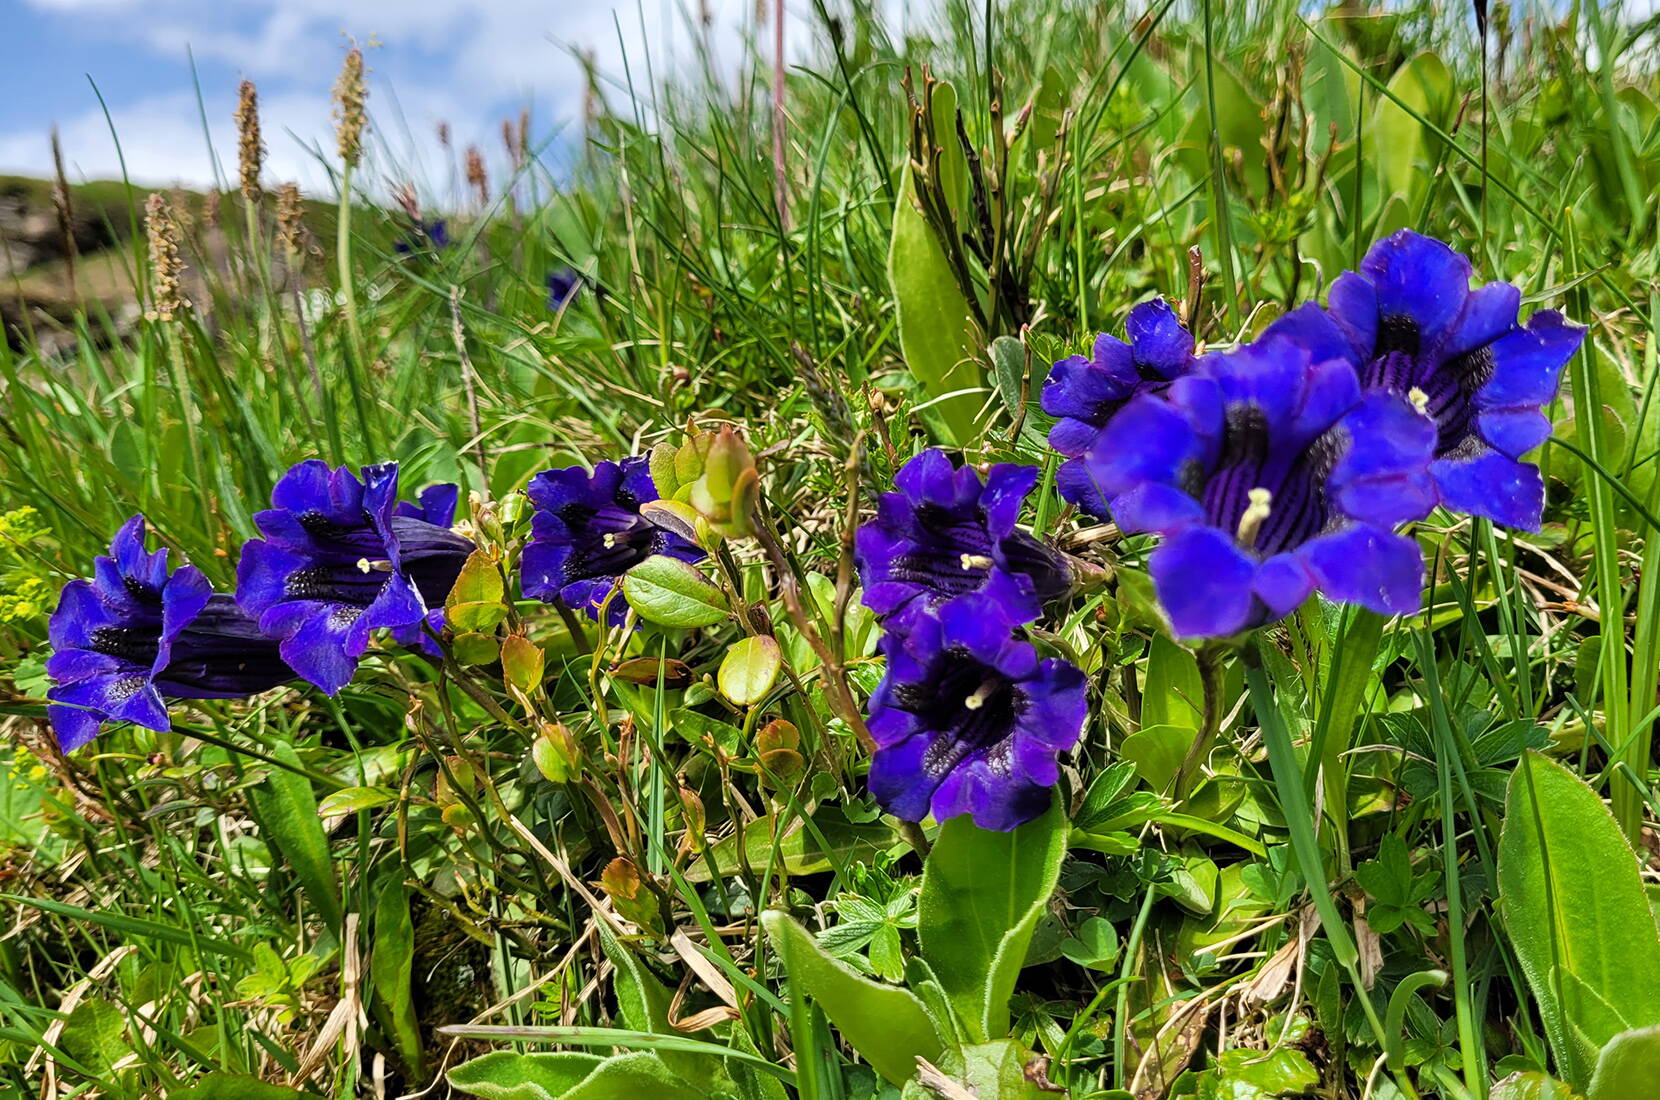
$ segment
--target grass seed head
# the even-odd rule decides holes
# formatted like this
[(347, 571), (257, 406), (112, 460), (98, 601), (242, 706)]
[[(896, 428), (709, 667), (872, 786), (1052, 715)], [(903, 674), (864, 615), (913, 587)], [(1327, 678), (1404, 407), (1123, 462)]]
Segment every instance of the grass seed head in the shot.
[(261, 196), (259, 180), (265, 149), (262, 140), (258, 113), (257, 92), (252, 80), (243, 80), (240, 85), (238, 104), (235, 115), (239, 139), (239, 169), (241, 193), (248, 202), (258, 202)]
[(366, 125), (365, 104), (367, 94), (362, 50), (354, 45), (347, 53), (333, 92), (335, 104), (334, 115), (337, 126), (337, 140), (340, 157), (347, 167), (354, 167), (361, 161), (363, 133)]

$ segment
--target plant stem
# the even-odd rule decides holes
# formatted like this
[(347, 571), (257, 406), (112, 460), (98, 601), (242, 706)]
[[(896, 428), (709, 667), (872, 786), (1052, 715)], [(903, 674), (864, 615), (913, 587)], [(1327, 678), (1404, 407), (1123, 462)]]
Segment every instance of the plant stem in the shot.
[(1203, 763), (1208, 757), (1219, 735), (1222, 716), (1221, 698), (1224, 676), (1222, 647), (1214, 643), (1208, 643), (1197, 650), (1195, 655), (1203, 691), (1202, 716), (1201, 726), (1176, 776), (1173, 791), (1175, 797), (1179, 802), (1189, 795)]

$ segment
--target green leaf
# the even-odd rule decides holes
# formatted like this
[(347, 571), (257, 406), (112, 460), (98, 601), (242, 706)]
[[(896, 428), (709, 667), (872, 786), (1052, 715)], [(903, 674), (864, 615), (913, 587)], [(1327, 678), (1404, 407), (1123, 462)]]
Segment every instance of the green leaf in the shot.
[(1565, 767), (1532, 750), (1521, 759), (1508, 785), (1499, 856), (1499, 884), (1505, 925), (1533, 993), (1564, 1079), (1578, 1088), (1590, 1081), (1599, 1048), (1622, 1030), (1660, 1024), (1660, 937), (1639, 876), (1637, 857), (1600, 797)]
[[(1652, 1096), (1660, 1085), (1660, 1025), (1622, 1031), (1606, 1044), (1600, 1052), (1588, 1089), (1588, 1100), (1633, 1100), (1637, 1097)], [(1653, 988), (1647, 991), (1653, 997)]]
[(1056, 884), (1067, 847), (1068, 826), (1058, 797), (1044, 815), (1007, 833), (980, 829), (965, 815), (944, 822), (927, 859), (918, 904), (918, 931), (922, 955), (929, 962), (972, 1038), (979, 1042), (1008, 1035), (1009, 1000), (1033, 933)]
[(324, 818), (340, 816), (384, 805), (397, 800), (398, 792), (389, 788), (360, 786), (333, 791), (323, 797), (318, 804), (318, 814)]
[(384, 1028), (393, 1038), (399, 1054), (415, 1079), (422, 1079), (423, 1049), (412, 996), (412, 970), (414, 954), (414, 938), (406, 887), (401, 880), (395, 880), (382, 887), (375, 909), (369, 965), (375, 1008)]
[(82, 1000), (68, 1015), (59, 1042), (63, 1050), (84, 1067), (99, 1073), (105, 1072), (131, 1049), (124, 1037), (125, 1019), (120, 1009), (108, 1001), (94, 997)]
[[(1137, 775), (1154, 791), (1164, 791), (1177, 773), (1197, 734), (1196, 727), (1155, 724), (1147, 724), (1124, 738), (1120, 745), (1121, 755), (1133, 764)], [(1102, 830), (1114, 827), (1102, 825)]]
[[(895, 208), (888, 259), (888, 274), (896, 306), (901, 349), (909, 371), (929, 398), (984, 385), (979, 359), (984, 342), (933, 229), (919, 205), (908, 159)], [(978, 394), (967, 394), (930, 405), (920, 414), (942, 442), (965, 446), (977, 437), (976, 414), (982, 402)]]
[(1012, 418), (1018, 419), (1023, 409), (1023, 391), (1026, 374), (1027, 361), (1026, 350), (1020, 341), (1012, 337), (1000, 336), (992, 341), (990, 349), (998, 392)]
[(920, 1000), (907, 990), (866, 979), (822, 950), (808, 931), (782, 911), (770, 910), (762, 915), (762, 923), (789, 976), (795, 997), (808, 997), (823, 1010), (842, 1035), (884, 1078), (899, 1085), (915, 1074), (917, 1056), (937, 1061), (946, 1044)]
[(1567, 1085), (1539, 1071), (1520, 1071), (1509, 1075), (1496, 1083), (1488, 1095), (1488, 1100), (1583, 1100), (1582, 1096)]
[(1146, 676), (1143, 686), (1141, 721), (1144, 726), (1175, 726), (1193, 730), (1199, 729), (1202, 722), (1203, 689), (1195, 655), (1164, 636), (1155, 636), (1149, 646)]
[[(1026, 1070), (1032, 1059), (1032, 1053), (1011, 1039), (951, 1048), (936, 1066), (944, 1075), (962, 1088), (965, 1095), (1006, 1100), (1046, 1100), (1056, 1094), (1043, 1092)], [(939, 1094), (933, 1089), (913, 1079), (901, 1094), (902, 1100), (937, 1100)]]
[(719, 667), (717, 681), (722, 693), (736, 706), (750, 706), (764, 698), (778, 676), (781, 666), (781, 652), (775, 639), (767, 635), (754, 635), (740, 640), (729, 648)]
[(1387, 156), (1374, 157), (1383, 194), (1411, 197), (1429, 184), (1423, 162), (1430, 161), (1431, 143), (1440, 141), (1425, 125), (1426, 121), (1446, 131), (1455, 105), (1453, 78), (1444, 63), (1434, 53), (1423, 52), (1406, 63), (1388, 80), (1387, 91), (1400, 100), (1399, 104), (1387, 97), (1379, 98), (1367, 143), (1389, 152)]
[[(286, 859), (311, 904), (335, 932), (339, 933), (342, 917), (334, 870), (317, 803), (309, 779), (285, 768), (272, 767), (264, 780), (251, 786), (247, 792), (263, 833)], [(279, 742), (270, 749), (272, 756), (295, 769), (303, 767), (292, 745)]]
[(501, 642), (500, 656), (504, 678), (510, 685), (527, 694), (536, 690), (542, 682), (544, 674), (545, 654), (543, 649), (522, 635), (511, 635)]
[(464, 666), (473, 667), (494, 664), (500, 657), (500, 644), (494, 633), (466, 632), (456, 634), (451, 641), (451, 650), (457, 662)]
[(1106, 972), (1112, 970), (1119, 954), (1119, 942), (1115, 926), (1106, 919), (1096, 916), (1087, 919), (1079, 926), (1073, 936), (1062, 943), (1060, 949), (1062, 954), (1072, 961), (1087, 968)]
[(446, 628), (459, 634), (491, 632), (506, 616), (508, 610), (504, 602), (504, 586), (500, 570), (496, 562), (486, 550), (475, 550), (469, 555), (446, 600)]
[(606, 1060), (597, 1055), (579, 1052), (516, 1053), (507, 1051), (495, 1051), (470, 1060), (448, 1071), (445, 1078), (451, 1087), (484, 1100), (558, 1100), (592, 1074)]
[(194, 1087), (174, 1094), (174, 1100), (299, 1100), (310, 1095), (291, 1088), (270, 1084), (253, 1077), (223, 1073), (210, 1073), (199, 1080)]
[(706, 1088), (688, 1083), (673, 1072), (656, 1052), (639, 1051), (614, 1056), (606, 1060), (585, 1079), (565, 1093), (560, 1100), (641, 1100), (647, 1096), (652, 1100), (708, 1100), (709, 1092)]
[(623, 578), (623, 593), (642, 619), (666, 627), (699, 627), (711, 625), (726, 617), (730, 608), (724, 594), (691, 564), (663, 555), (654, 555), (630, 570)]
[[(826, 802), (810, 813), (812, 828), (807, 828), (800, 819), (793, 821), (780, 838), (774, 838), (776, 823), (763, 818), (750, 823), (742, 834), (729, 835), (711, 848), (710, 855), (720, 875), (738, 874), (746, 864), (757, 870), (766, 867), (777, 844), (779, 865), (792, 876), (818, 874), (854, 860), (869, 860), (902, 842), (893, 828), (879, 820), (863, 822), (850, 821), (841, 806)], [(686, 869), (686, 878), (694, 883), (708, 881), (708, 864), (698, 860)]]

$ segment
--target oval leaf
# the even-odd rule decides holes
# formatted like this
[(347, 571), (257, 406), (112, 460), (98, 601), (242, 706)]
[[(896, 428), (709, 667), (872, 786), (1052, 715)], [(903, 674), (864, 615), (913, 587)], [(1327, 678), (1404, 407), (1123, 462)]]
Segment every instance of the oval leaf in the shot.
[(781, 652), (775, 639), (766, 635), (757, 635), (742, 639), (729, 648), (719, 667), (717, 679), (721, 691), (735, 706), (752, 706), (765, 697), (778, 676), (781, 665)]
[(623, 591), (630, 604), (643, 620), (667, 627), (698, 627), (712, 625), (729, 614), (726, 596), (699, 571), (688, 563), (662, 555), (655, 555), (631, 569), (623, 578)]
[(900, 1085), (914, 1075), (918, 1056), (938, 1062), (945, 1045), (921, 1001), (906, 989), (885, 985), (859, 975), (824, 951), (806, 929), (782, 911), (772, 910), (762, 915), (762, 925), (784, 964), (797, 997), (811, 997), (846, 1039), (885, 1079)]

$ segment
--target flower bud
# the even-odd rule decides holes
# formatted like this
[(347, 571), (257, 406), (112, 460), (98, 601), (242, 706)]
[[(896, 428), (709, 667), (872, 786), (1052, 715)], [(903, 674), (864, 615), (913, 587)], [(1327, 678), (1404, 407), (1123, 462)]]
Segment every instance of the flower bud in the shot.
[(656, 896), (642, 879), (640, 869), (628, 858), (619, 856), (611, 861), (602, 872), (599, 885), (623, 918), (643, 928), (655, 929), (658, 924), (659, 908)]

